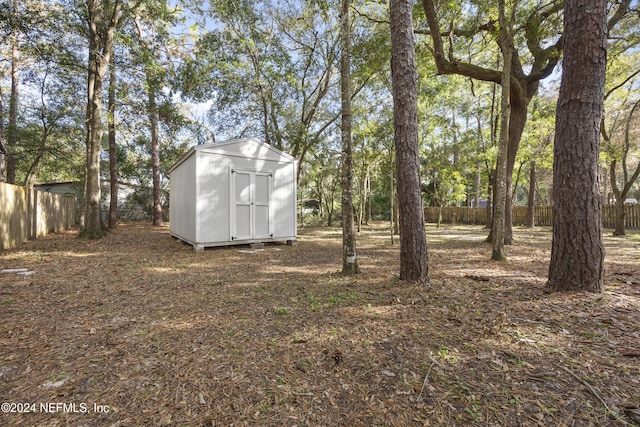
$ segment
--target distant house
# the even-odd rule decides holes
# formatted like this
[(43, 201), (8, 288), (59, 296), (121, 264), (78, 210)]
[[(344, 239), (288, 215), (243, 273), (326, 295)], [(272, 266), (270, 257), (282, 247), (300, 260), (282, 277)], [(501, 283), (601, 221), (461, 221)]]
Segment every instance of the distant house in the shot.
[(295, 158), (255, 138), (245, 138), (195, 146), (179, 159), (170, 171), (170, 234), (194, 246), (195, 251), (206, 247), (260, 242), (283, 241), (293, 242), (296, 238), (297, 227), (296, 206), (296, 172), (297, 164)]
[(81, 197), (82, 189), (82, 182), (74, 181), (67, 181), (63, 182), (59, 182), (36, 184), (32, 186), (36, 190), (44, 191), (57, 194), (66, 195), (71, 195), (77, 198)]

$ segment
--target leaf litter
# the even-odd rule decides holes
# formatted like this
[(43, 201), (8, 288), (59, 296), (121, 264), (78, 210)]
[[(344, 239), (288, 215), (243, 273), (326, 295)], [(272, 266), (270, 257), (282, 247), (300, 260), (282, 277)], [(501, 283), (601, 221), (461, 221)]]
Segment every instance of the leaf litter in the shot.
[[(0, 269), (25, 268), (38, 274), (19, 278), (12, 274), (0, 274), (0, 394), (16, 411), (0, 414), (0, 424), (12, 426), (216, 426), (220, 425), (301, 426), (588, 426), (640, 425), (640, 247), (637, 231), (624, 239), (604, 237), (607, 249), (605, 291), (601, 294), (544, 294), (551, 235), (548, 228), (515, 228), (516, 244), (508, 247), (508, 263), (489, 262), (490, 247), (481, 240), (487, 231), (478, 226), (428, 226), (431, 288), (398, 281), (399, 248), (390, 244), (385, 223), (365, 226), (358, 236), (359, 276), (341, 276), (341, 235), (337, 228), (301, 228), (298, 246), (271, 245), (247, 255), (241, 247), (217, 248), (199, 252), (169, 236), (167, 227), (125, 223), (100, 241), (81, 241), (71, 232), (48, 236), (0, 253)], [(34, 411), (17, 413), (17, 403), (37, 404)]]

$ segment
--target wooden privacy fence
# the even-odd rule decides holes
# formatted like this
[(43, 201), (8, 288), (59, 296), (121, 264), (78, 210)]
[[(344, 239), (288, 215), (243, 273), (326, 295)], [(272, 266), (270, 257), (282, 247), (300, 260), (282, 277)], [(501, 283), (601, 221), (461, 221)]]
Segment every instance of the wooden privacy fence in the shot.
[(14, 247), (27, 240), (68, 229), (74, 224), (75, 208), (75, 200), (74, 196), (68, 196), (39, 191), (0, 182), (0, 250)]
[[(474, 208), (468, 207), (429, 207), (424, 209), (425, 217), (425, 221), (429, 223), (437, 223), (440, 215), (442, 215), (441, 222), (446, 223), (475, 224), (486, 224), (487, 220), (487, 208), (483, 207)], [(625, 227), (629, 229), (640, 229), (640, 205), (625, 205), (626, 216), (625, 217)], [(552, 207), (548, 206), (535, 206), (534, 211), (535, 225), (546, 226), (552, 226)], [(512, 213), (513, 225), (527, 225), (528, 208), (524, 206), (517, 206), (512, 208)], [(602, 218), (603, 226), (607, 228), (613, 228), (615, 225), (615, 206), (609, 205), (604, 205), (602, 212)]]

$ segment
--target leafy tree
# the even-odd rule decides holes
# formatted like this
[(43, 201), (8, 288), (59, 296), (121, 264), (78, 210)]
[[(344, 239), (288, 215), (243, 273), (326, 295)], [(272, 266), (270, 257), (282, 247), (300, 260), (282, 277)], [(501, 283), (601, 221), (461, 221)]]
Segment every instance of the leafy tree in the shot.
[(587, 6), (579, 0), (566, 0), (565, 5), (564, 55), (562, 77), (556, 115), (556, 130), (554, 148), (554, 188), (553, 237), (547, 289), (552, 291), (582, 290), (601, 293), (602, 289), (604, 266), (604, 249), (601, 230), (601, 200), (599, 192), (598, 160), (600, 141), (600, 128), (604, 98), (607, 35), (606, 12), (606, 0), (595, 0)]
[[(623, 54), (608, 60), (608, 89), (605, 95), (605, 113), (602, 118), (601, 130), (603, 149), (603, 157), (606, 162), (604, 169), (609, 171), (609, 181), (614, 198), (615, 216), (614, 236), (622, 236), (626, 235), (625, 224), (626, 211), (624, 203), (640, 174), (640, 160), (634, 167), (633, 162), (637, 155), (639, 146), (637, 142), (638, 114), (640, 107), (640, 102), (636, 88), (637, 77), (640, 73), (638, 66), (638, 56), (635, 51), (630, 54)], [(613, 49), (619, 50), (619, 44), (613, 44)], [(604, 182), (606, 188), (607, 181), (605, 177)]]
[[(615, 148), (609, 143), (609, 150), (611, 158), (609, 170), (611, 187), (615, 200), (616, 213), (615, 218), (615, 228), (613, 234), (616, 236), (623, 236), (626, 234), (625, 229), (625, 216), (626, 218), (625, 202), (631, 189), (640, 175), (640, 161), (637, 160), (638, 144), (638, 115), (640, 115), (640, 100), (636, 100), (625, 112), (626, 116), (621, 127), (620, 137), (621, 143)], [(605, 141), (610, 142), (610, 137), (605, 133)], [(618, 176), (618, 165), (622, 170), (620, 176)], [(633, 164), (634, 157), (636, 160), (635, 168)]]
[(162, 88), (167, 84), (167, 71), (173, 66), (167, 55), (162, 56), (162, 52), (168, 52), (171, 41), (169, 34), (169, 26), (175, 23), (175, 15), (169, 10), (165, 1), (153, 1), (145, 4), (138, 8), (133, 21), (137, 38), (136, 44), (139, 48), (137, 58), (142, 65), (143, 73), (145, 77), (146, 109), (148, 117), (151, 151), (151, 162), (153, 189), (153, 210), (152, 221), (154, 225), (163, 225), (162, 209), (160, 158), (160, 131), (159, 124), (162, 107), (159, 103)]
[(10, 60), (0, 68), (0, 76), (8, 74), (12, 91), (9, 96), (10, 115), (8, 127), (12, 144), (7, 143), (6, 152), (10, 154), (8, 164), (9, 179), (15, 183), (28, 184), (52, 177), (71, 177), (75, 172), (76, 160), (74, 151), (77, 147), (75, 140), (78, 136), (75, 127), (82, 122), (77, 115), (82, 111), (78, 108), (78, 63), (74, 53), (73, 37), (68, 36), (69, 26), (60, 6), (46, 7), (45, 3), (35, 1), (3, 2), (0, 12), (4, 19), (2, 28), (3, 42), (9, 42), (7, 46), (0, 47), (8, 49)]
[[(527, 117), (527, 110), (531, 100), (537, 92), (541, 81), (552, 73), (560, 57), (563, 44), (563, 36), (559, 37), (563, 3), (559, 1), (540, 3), (536, 1), (521, 1), (517, 10), (515, 28), (519, 29), (514, 33), (510, 43), (515, 49), (512, 57), (510, 87), (511, 114), (509, 124), (509, 143), (507, 148), (506, 193), (511, 195), (513, 172), (516, 156)], [(429, 48), (435, 60), (439, 74), (458, 74), (480, 80), (493, 82), (499, 84), (502, 80), (501, 71), (485, 61), (485, 56), (478, 56), (481, 62), (476, 62), (473, 55), (468, 55), (468, 60), (463, 59), (457, 50), (462, 46), (467, 52), (470, 46), (475, 47), (474, 51), (492, 49), (493, 43), (502, 48), (502, 40), (497, 29), (497, 11), (487, 3), (440, 3), (437, 9), (435, 0), (421, 0), (429, 31), (420, 31), (429, 34), (432, 43)], [(615, 4), (607, 26), (612, 29), (627, 17), (632, 0), (624, 0)], [(505, 244), (512, 243), (511, 218), (511, 197), (505, 197)], [(442, 22), (447, 22), (448, 28), (442, 31)], [(445, 50), (445, 40), (449, 41)]]
[(4, 154), (6, 157), (6, 181), (12, 184), (16, 184), (16, 168), (14, 150), (16, 149), (18, 137), (18, 125), (17, 121), (19, 92), (19, 75), (21, 63), (20, 52), (20, 38), (25, 28), (20, 25), (24, 23), (24, 14), (28, 12), (28, 8), (24, 8), (18, 0), (12, 0), (8, 7), (3, 7), (3, 11), (13, 18), (8, 20), (9, 28), (6, 32), (8, 33), (10, 55), (10, 65), (11, 87), (9, 100), (8, 123), (6, 129), (6, 140), (4, 144)]
[(305, 170), (301, 175), (301, 180), (298, 186), (303, 192), (303, 200), (306, 196), (317, 199), (319, 206), (319, 216), (326, 221), (327, 226), (332, 226), (334, 217), (334, 213), (337, 205), (338, 194), (341, 189), (340, 153), (325, 144), (321, 144), (310, 152), (311, 160), (305, 164)]
[(529, 179), (528, 179), (527, 202), (528, 211), (527, 220), (527, 227), (535, 227), (535, 206), (540, 192), (539, 187), (539, 175), (552, 170), (552, 153), (555, 119), (555, 104), (556, 100), (547, 93), (543, 93), (536, 96), (532, 102), (530, 117), (528, 121), (529, 125), (524, 131), (522, 145), (520, 149), (520, 158), (521, 166), (528, 165)]

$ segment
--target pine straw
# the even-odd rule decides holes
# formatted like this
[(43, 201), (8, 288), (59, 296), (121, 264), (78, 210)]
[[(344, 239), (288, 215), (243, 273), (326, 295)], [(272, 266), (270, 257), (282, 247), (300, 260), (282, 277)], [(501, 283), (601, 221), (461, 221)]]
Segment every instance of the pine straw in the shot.
[[(206, 425), (315, 426), (467, 426), (579, 426), (634, 425), (640, 418), (640, 239), (638, 233), (623, 239), (606, 238), (607, 254), (606, 291), (602, 294), (543, 294), (551, 236), (548, 228), (516, 229), (517, 244), (508, 248), (508, 263), (489, 262), (490, 247), (482, 241), (487, 231), (479, 227), (428, 227), (432, 287), (424, 288), (397, 280), (398, 246), (391, 246), (384, 223), (365, 228), (358, 236), (358, 253), (362, 274), (352, 278), (340, 276), (341, 238), (339, 229), (315, 228), (301, 230), (298, 246), (271, 245), (248, 254), (247, 248), (229, 247), (194, 253), (190, 247), (169, 237), (167, 227), (156, 228), (143, 224), (124, 224), (100, 241), (79, 241), (73, 232), (46, 237), (0, 254), (0, 268), (28, 268), (36, 273), (23, 279), (13, 274), (0, 274), (0, 394), (4, 401), (36, 403), (36, 413), (0, 414), (0, 424), (32, 426), (202, 426)], [(88, 413), (69, 412), (73, 405), (46, 414), (39, 405), (53, 403), (75, 404), (76, 412), (87, 406)], [(109, 408), (109, 412), (93, 412), (93, 404)]]

